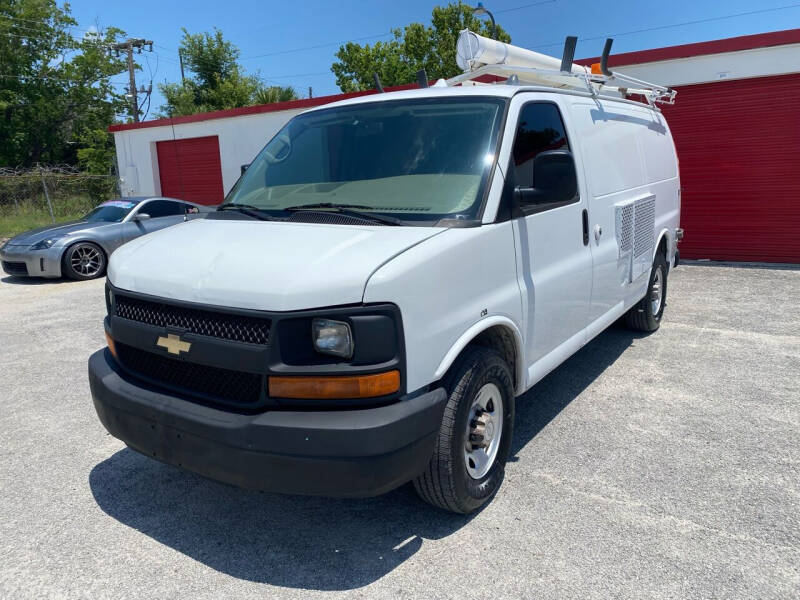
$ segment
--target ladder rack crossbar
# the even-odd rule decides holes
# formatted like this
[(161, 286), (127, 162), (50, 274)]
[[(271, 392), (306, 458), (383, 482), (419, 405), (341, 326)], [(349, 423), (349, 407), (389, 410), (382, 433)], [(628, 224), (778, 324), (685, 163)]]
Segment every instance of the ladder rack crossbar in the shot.
[(474, 80), (487, 75), (509, 79), (512, 75), (516, 75), (519, 85), (530, 84), (558, 88), (571, 87), (585, 89), (594, 96), (600, 95), (602, 91), (620, 94), (622, 98), (633, 95), (642, 96), (652, 107), (655, 103), (674, 104), (676, 91), (670, 88), (640, 80), (614, 71), (611, 76), (590, 73), (587, 69), (586, 73), (577, 73), (503, 64), (494, 64), (474, 67), (469, 71), (453, 77), (445, 81), (449, 87), (471, 81), (475, 84), (484, 83)]

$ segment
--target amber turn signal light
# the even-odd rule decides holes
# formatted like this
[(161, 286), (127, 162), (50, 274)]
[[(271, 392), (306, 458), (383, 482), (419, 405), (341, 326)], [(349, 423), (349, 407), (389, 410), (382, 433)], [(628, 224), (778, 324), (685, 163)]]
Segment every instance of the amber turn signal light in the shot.
[(114, 357), (116, 360), (117, 358), (117, 353), (114, 340), (113, 339), (106, 330), (105, 334), (108, 347), (111, 353)]
[(396, 370), (378, 374), (353, 376), (273, 376), (269, 378), (269, 393), (271, 397), (301, 399), (345, 399), (368, 398), (384, 396), (397, 392), (400, 388), (400, 373)]

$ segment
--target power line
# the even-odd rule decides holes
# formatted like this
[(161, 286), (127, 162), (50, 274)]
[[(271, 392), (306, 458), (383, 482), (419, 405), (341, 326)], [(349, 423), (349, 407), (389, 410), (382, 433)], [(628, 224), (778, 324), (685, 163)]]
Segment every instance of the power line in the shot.
[[(24, 19), (19, 17), (15, 17), (7, 15), (0, 15), (0, 19), (8, 19), (12, 21), (18, 21), (32, 23), (45, 27), (50, 27), (53, 29), (71, 29), (79, 31), (88, 32), (93, 30), (90, 28), (82, 28), (76, 25), (68, 25), (55, 23), (51, 24), (45, 20), (40, 20)], [(34, 30), (34, 28), (19, 26), (21, 25), (16, 25), (16, 27), (30, 30)], [(39, 33), (44, 33), (44, 30), (39, 30)]]
[[(45, 19), (27, 19), (19, 17), (8, 15), (0, 15), (0, 19), (1, 18), (17, 21), (28, 22), (40, 25), (46, 25), (49, 21)], [(65, 28), (74, 28), (78, 26), (74, 26), (64, 25)]]
[(159, 58), (163, 61), (173, 63), (177, 65), (179, 62), (178, 60), (155, 52), (153, 52), (153, 55)]
[[(103, 79), (102, 77), (96, 80), (70, 79), (38, 75), (22, 75), (0, 74), (0, 77), (23, 80), (48, 80), (66, 83), (94, 83)], [(108, 83), (118, 85), (128, 83), (123, 81), (118, 81), (108, 80)]]
[[(580, 41), (593, 41), (601, 39), (622, 37), (622, 36), (680, 27), (689, 25), (705, 23), (734, 18), (784, 10), (800, 7), (800, 3), (795, 3), (790, 5), (750, 11), (688, 21), (666, 25), (657, 26), (624, 32), (581, 38)], [(531, 49), (540, 49), (564, 45), (562, 41), (542, 45), (531, 46)]]
[(536, 2), (523, 5), (511, 8), (496, 10), (493, 11), (494, 14), (500, 14), (510, 12), (541, 5), (555, 3), (557, 0), (545, 0)]
[(268, 80), (273, 79), (288, 79), (304, 77), (308, 77), (326, 75), (332, 75), (332, 71), (324, 71), (326, 72), (305, 73), (286, 75), (274, 75), (269, 78), (264, 78)]
[[(38, 34), (46, 34), (50, 32), (37, 28), (35, 28), (14, 24), (4, 23), (12, 26), (14, 31), (18, 30), (31, 31)], [(57, 31), (58, 31), (58, 28), (52, 28)]]
[[(30, 35), (23, 35), (15, 34), (7, 32), (0, 32), (0, 35), (4, 35), (9, 37), (13, 37), (28, 40), (32, 40), (45, 41), (49, 42), (53, 41), (55, 36), (47, 36), (41, 37)], [(80, 43), (87, 39), (86, 36), (78, 38), (70, 34), (66, 34), (70, 39), (78, 43)], [(101, 40), (98, 32), (96, 41), (100, 42)]]
[(286, 50), (267, 53), (263, 54), (244, 57), (240, 60), (247, 60), (272, 56), (280, 55), (308, 50), (333, 46), (342, 45), (353, 42), (384, 37), (392, 35), (393, 34), (390, 32), (362, 37), (344, 41), (327, 43), (303, 47)]

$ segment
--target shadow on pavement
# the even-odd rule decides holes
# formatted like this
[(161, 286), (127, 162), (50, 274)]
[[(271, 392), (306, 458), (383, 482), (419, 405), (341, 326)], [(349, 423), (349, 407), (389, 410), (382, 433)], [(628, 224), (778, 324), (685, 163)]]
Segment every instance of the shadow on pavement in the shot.
[[(384, 576), (419, 551), (424, 539), (442, 539), (468, 524), (471, 518), (442, 512), (421, 502), (409, 484), (381, 497), (357, 500), (275, 495), (247, 491), (217, 483), (149, 459), (125, 448), (94, 467), (88, 480), (99, 508), (120, 522), (216, 570), (241, 579), (300, 589), (343, 590), (363, 587)], [(518, 400), (512, 456), (516, 454), (632, 344), (637, 335), (613, 326)]]
[(75, 281), (65, 278), (53, 278), (31, 277), (26, 277), (9, 275), (0, 278), (0, 282), (15, 285), (49, 285), (65, 283)]

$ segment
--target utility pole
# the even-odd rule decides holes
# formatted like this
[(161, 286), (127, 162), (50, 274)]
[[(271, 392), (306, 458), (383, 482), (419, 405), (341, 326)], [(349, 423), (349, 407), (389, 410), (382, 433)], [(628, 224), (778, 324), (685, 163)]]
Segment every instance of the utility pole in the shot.
[(183, 57), (181, 49), (179, 49), (178, 52), (179, 56), (180, 70), (181, 74), (182, 84), (185, 84), (184, 68), (184, 64)]
[(134, 122), (139, 122), (139, 109), (135, 77), (135, 66), (133, 60), (133, 49), (137, 48), (140, 54), (143, 47), (148, 45), (150, 53), (152, 51), (153, 41), (140, 38), (130, 38), (123, 42), (112, 45), (110, 48), (116, 51), (117, 56), (119, 56), (120, 51), (127, 52), (127, 62), (129, 73), (129, 93), (131, 97), (131, 110)]
[(309, 86), (308, 89), (308, 95), (309, 99), (312, 98), (313, 98), (313, 90), (311, 86)]

